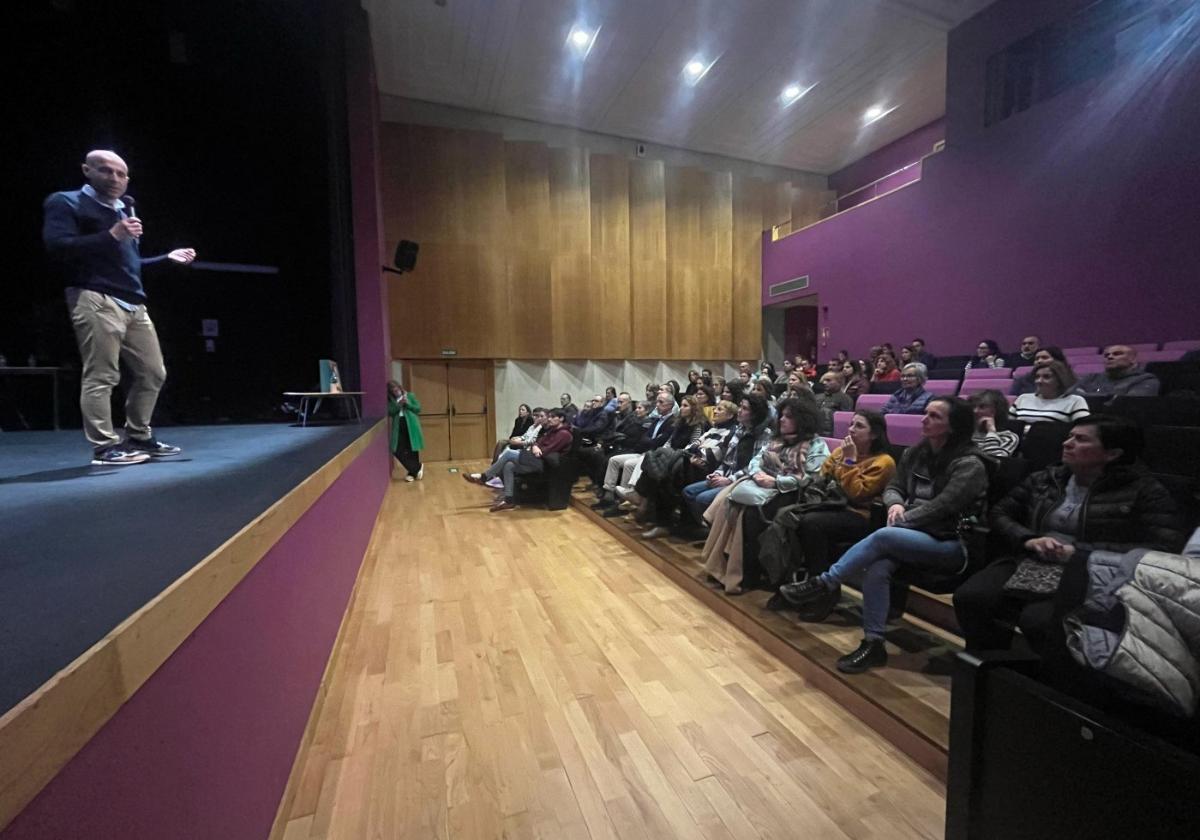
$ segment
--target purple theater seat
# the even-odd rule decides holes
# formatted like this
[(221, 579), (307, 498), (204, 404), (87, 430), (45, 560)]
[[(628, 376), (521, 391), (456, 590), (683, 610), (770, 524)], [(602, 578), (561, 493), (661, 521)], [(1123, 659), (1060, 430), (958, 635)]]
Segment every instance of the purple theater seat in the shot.
[(959, 386), (958, 380), (927, 380), (924, 386), (926, 390), (935, 395), (942, 396), (951, 396), (955, 394)]
[(1146, 352), (1154, 352), (1159, 350), (1159, 344), (1155, 342), (1156, 343), (1142, 343), (1128, 344), (1129, 347), (1140, 354)]
[(1022, 366), (1014, 369), (1013, 376), (1014, 379), (1018, 379), (1030, 373), (1034, 370), (1034, 366)]
[(891, 397), (891, 394), (861, 394), (854, 406), (858, 410), (869, 410), (879, 412)]
[(966, 370), (966, 374), (965, 378), (970, 379), (982, 378), (1003, 379), (1010, 379), (1014, 371), (1010, 368), (974, 368)]
[(1138, 353), (1138, 363), (1159, 362), (1169, 362), (1178, 361), (1187, 351), (1180, 349), (1165, 350), (1141, 352)]
[(889, 441), (893, 444), (905, 446), (911, 446), (920, 442), (922, 438), (922, 425), (923, 415), (910, 415), (890, 414), (885, 417)]
[(833, 417), (833, 429), (834, 435), (843, 438), (848, 434), (850, 424), (853, 418), (854, 412), (848, 411), (835, 411)]
[(1085, 364), (1073, 365), (1073, 369), (1075, 374), (1080, 377), (1091, 374), (1105, 372), (1105, 365), (1101, 363), (1087, 363)]
[(1010, 406), (1014, 405), (1019, 395), (1008, 394), (1010, 395), (1006, 395), (1006, 399)]
[(1105, 361), (1105, 357), (1101, 354), (1090, 354), (1081, 356), (1067, 356), (1067, 362), (1073, 369), (1077, 369), (1079, 365), (1099, 364), (1103, 365)]
[(831, 454), (842, 445), (843, 438), (823, 437), (825, 443)]
[(1090, 356), (1097, 355), (1102, 350), (1094, 345), (1089, 347), (1085, 347), (1063, 348), (1064, 355), (1068, 357), (1075, 356)]
[(1182, 351), (1186, 352), (1194, 350), (1200, 350), (1200, 339), (1194, 340), (1184, 340), (1168, 341), (1163, 344), (1163, 351)]
[(964, 381), (957, 395), (965, 399), (973, 394), (988, 390), (997, 390), (1006, 395), (1012, 389), (1012, 384), (1011, 380), (1001, 380), (995, 379), (982, 378), (978, 379), (972, 379)]

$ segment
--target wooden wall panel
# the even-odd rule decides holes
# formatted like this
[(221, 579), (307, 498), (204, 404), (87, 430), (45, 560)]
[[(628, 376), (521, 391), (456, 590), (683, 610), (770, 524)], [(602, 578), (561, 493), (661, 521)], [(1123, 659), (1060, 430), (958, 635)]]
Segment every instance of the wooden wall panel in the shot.
[(599, 351), (592, 358), (627, 358), (630, 352), (631, 321), (630, 316), (630, 240), (629, 159), (611, 155), (592, 155), (589, 162), (590, 178), (590, 319), (597, 319), (599, 331), (597, 346)]
[(630, 358), (661, 359), (669, 358), (666, 332), (668, 316), (666, 300), (667, 276), (667, 248), (665, 182), (666, 168), (663, 161), (635, 160), (630, 163), (630, 200), (631, 348)]
[(555, 248), (550, 264), (552, 307), (551, 328), (554, 358), (592, 358), (594, 349), (599, 349), (601, 328), (597, 314), (591, 310), (592, 292), (590, 279), (591, 223), (589, 164), (587, 150), (579, 148), (552, 148), (550, 152), (549, 174), (551, 217)]
[(403, 238), (421, 243), (417, 271), (392, 283), (390, 320), (396, 357), (431, 358), (452, 347), (463, 358), (599, 359), (606, 358), (687, 359), (755, 357), (761, 342), (759, 234), (763, 228), (795, 218), (798, 225), (818, 213), (825, 191), (687, 167), (667, 167), (663, 161), (633, 160), (616, 155), (592, 155), (584, 148), (549, 148), (537, 142), (504, 141), (499, 135), (470, 130), (385, 124), (381, 128), (382, 201), (387, 249)]
[(764, 228), (763, 208), (767, 187), (761, 179), (739, 176), (733, 179), (732, 236), (733, 258), (731, 358), (736, 359), (758, 358), (761, 352), (762, 338), (761, 280), (761, 239)]
[(551, 358), (554, 354), (551, 325), (553, 315), (552, 306), (550, 264), (555, 245), (550, 202), (549, 149), (544, 144), (531, 142), (505, 142), (505, 189), (509, 228), (506, 263), (508, 284), (511, 358)]

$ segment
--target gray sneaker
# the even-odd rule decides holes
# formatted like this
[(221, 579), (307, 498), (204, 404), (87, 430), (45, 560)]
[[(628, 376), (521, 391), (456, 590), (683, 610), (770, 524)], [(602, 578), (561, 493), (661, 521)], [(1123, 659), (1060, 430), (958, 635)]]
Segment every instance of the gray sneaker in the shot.
[(95, 451), (90, 464), (100, 466), (121, 466), (142, 463), (150, 459), (150, 455), (146, 452), (132, 451), (124, 448), (120, 445), (113, 445)]

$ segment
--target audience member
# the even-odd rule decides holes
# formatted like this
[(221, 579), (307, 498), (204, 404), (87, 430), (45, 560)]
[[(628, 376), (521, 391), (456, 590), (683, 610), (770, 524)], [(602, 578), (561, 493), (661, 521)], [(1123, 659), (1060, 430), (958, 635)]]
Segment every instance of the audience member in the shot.
[(711, 423), (713, 419), (714, 412), (717, 399), (712, 387), (708, 385), (701, 385), (693, 394), (697, 399), (707, 420)]
[(978, 344), (976, 354), (965, 366), (965, 370), (988, 368), (994, 369), (1006, 367), (1005, 358), (995, 340), (985, 339)]
[(834, 413), (838, 411), (850, 411), (853, 407), (853, 403), (847, 394), (843, 392), (844, 378), (841, 373), (831, 371), (822, 375), (820, 380), (823, 387), (823, 392), (815, 397), (817, 408), (820, 414), (820, 423), (819, 430), (822, 435), (831, 435), (833, 430)]
[[(883, 415), (870, 411), (859, 411), (854, 414), (847, 435), (822, 466), (821, 475), (833, 485), (811, 503), (780, 511), (761, 539), (765, 564), (767, 551), (776, 550), (780, 556), (770, 565), (778, 569), (774, 583), (783, 584), (789, 574), (815, 576), (827, 570), (830, 566), (832, 546), (856, 542), (871, 533), (870, 511), (874, 502), (879, 499), (895, 473), (896, 464), (887, 451), (889, 444)], [(845, 505), (839, 505), (839, 494), (844, 497)], [(777, 599), (772, 606), (783, 606)]]
[(528, 431), (535, 423), (534, 413), (527, 404), (521, 403), (518, 408), (518, 414), (508, 438), (497, 441), (492, 458), (493, 464), (502, 451), (510, 446), (520, 444)]
[(915, 354), (915, 360), (925, 365), (928, 371), (936, 369), (936, 357), (926, 350), (926, 344), (924, 338), (914, 338), (911, 343), (912, 350)]
[(626, 391), (618, 394), (616, 410), (610, 415), (611, 421), (596, 437), (592, 445), (581, 447), (577, 450), (581, 474), (589, 476), (598, 492), (602, 486), (608, 461), (612, 456), (632, 451), (632, 443), (642, 436), (642, 421), (636, 414), (631, 396)]
[(608, 386), (605, 391), (603, 410), (610, 413), (615, 412), (617, 407), (618, 399), (618, 393), (615, 386)]
[(863, 372), (862, 361), (848, 359), (843, 364), (843, 374), (845, 378), (844, 392), (851, 400), (856, 402), (858, 397), (869, 390), (869, 382)]
[(1134, 465), (1145, 443), (1141, 428), (1126, 418), (1095, 415), (1074, 421), (1062, 451), (1062, 464), (1033, 474), (995, 505), (991, 518), (992, 534), (1006, 545), (1008, 553), (968, 579), (954, 594), (954, 608), (970, 650), (1007, 649), (1011, 640), (1011, 628), (997, 622), (1015, 620), (1033, 649), (1044, 652), (1063, 632), (1052, 620), (1054, 597), (1067, 564), (1076, 553), (1098, 549), (1120, 552), (1142, 546), (1164, 551), (1177, 551), (1183, 540), (1171, 495), (1155, 478)]
[(720, 399), (731, 402), (739, 406), (745, 394), (746, 388), (745, 383), (739, 379), (728, 382), (720, 393)]
[(670, 439), (657, 454), (656, 471), (650, 471), (648, 462), (644, 462), (642, 475), (636, 486), (639, 494), (649, 502), (651, 514), (657, 524), (641, 536), (647, 540), (668, 534), (676, 510), (682, 500), (681, 490), (686, 485), (688, 456), (687, 449), (699, 440), (708, 427), (708, 423), (694, 397), (685, 399), (681, 405), (678, 419)]
[(1072, 392), (1073, 377), (1064, 364), (1057, 361), (1052, 361), (1036, 368), (1034, 373), (1035, 393), (1018, 396), (1014, 404), (1013, 409), (1018, 419), (1027, 426), (1037, 422), (1071, 422), (1090, 413), (1084, 398)]
[(720, 490), (702, 515), (711, 525), (702, 553), (709, 580), (731, 595), (742, 594), (744, 581), (749, 589), (758, 586), (759, 577), (756, 557), (748, 564), (744, 555), (747, 518), (755, 521), (754, 546), (756, 555), (758, 533), (762, 531), (763, 517), (770, 517), (779, 506), (794, 500), (795, 491), (818, 472), (829, 453), (823, 439), (817, 435), (818, 415), (811, 406), (793, 398), (779, 403), (777, 420), (770, 440), (750, 462), (745, 476)]
[(542, 429), (535, 444), (527, 450), (506, 450), (516, 453), (516, 457), (502, 457), (484, 473), (464, 473), (464, 479), (479, 484), (498, 476), (502, 479), (503, 490), (490, 509), (492, 513), (516, 508), (514, 497), (516, 476), (543, 472), (545, 468), (545, 458), (549, 455), (568, 451), (572, 444), (572, 434), (563, 424), (566, 415), (560, 408), (549, 411), (546, 427)]
[(1004, 395), (998, 390), (990, 389), (972, 394), (969, 401), (973, 409), (976, 423), (973, 440), (977, 448), (986, 455), (997, 460), (1012, 457), (1020, 443), (1020, 436), (1009, 427), (1009, 405)]
[(1086, 375), (1079, 380), (1075, 391), (1084, 396), (1157, 396), (1160, 389), (1160, 383), (1157, 377), (1142, 370), (1137, 363), (1137, 353), (1133, 348), (1123, 345), (1114, 345), (1106, 348), (1104, 352), (1105, 362), (1105, 372)]
[(881, 414), (924, 414), (925, 406), (933, 395), (924, 388), (927, 377), (927, 371), (924, 365), (917, 363), (910, 363), (904, 367), (900, 375), (901, 388), (892, 394), (881, 410)]
[(571, 394), (567, 393), (560, 394), (560, 403), (561, 409), (564, 413), (564, 425), (571, 426), (580, 409), (572, 402)]
[(603, 396), (596, 394), (585, 405), (583, 409), (576, 416), (570, 429), (577, 444), (583, 446), (591, 445), (598, 441), (607, 430), (613, 417), (604, 410), (605, 401)]
[(902, 346), (899, 351), (898, 365), (901, 370), (908, 365), (916, 361), (914, 352), (910, 346)]
[(758, 378), (766, 378), (773, 387), (777, 378), (775, 367), (770, 361), (763, 361), (760, 366)]
[(1035, 335), (1025, 336), (1021, 341), (1019, 352), (1011, 354), (1007, 357), (1007, 367), (1014, 368), (1027, 366), (1035, 364), (1036, 355), (1041, 346), (1041, 338)]
[(703, 382), (700, 372), (694, 369), (690, 369), (687, 374), (688, 384), (685, 389), (685, 396), (689, 396), (693, 395)]
[(874, 362), (874, 374), (871, 380), (873, 382), (899, 382), (901, 377), (900, 370), (897, 368), (895, 358), (889, 353), (885, 352), (881, 352)]
[(836, 660), (838, 669), (846, 673), (858, 673), (887, 663), (884, 635), (890, 603), (890, 583), (894, 571), (903, 566), (961, 575), (968, 567), (969, 558), (960, 535), (964, 519), (972, 522), (985, 514), (988, 479), (985, 457), (973, 446), (974, 414), (967, 402), (953, 397), (936, 397), (928, 403), (924, 417), (922, 442), (905, 450), (898, 471), (883, 496), (888, 509), (887, 525), (854, 545), (826, 571), (803, 582), (780, 587), (787, 601), (802, 607), (823, 603), (835, 604), (843, 580), (862, 574), (864, 640), (856, 650)]
[(777, 392), (782, 393), (786, 390), (788, 379), (795, 369), (795, 364), (793, 359), (785, 357), (782, 363), (782, 372), (776, 377), (774, 382)]
[[(1074, 372), (1060, 347), (1040, 347), (1035, 354), (1032, 365), (1035, 369), (1052, 361), (1058, 361), (1065, 365), (1072, 383), (1076, 380)], [(1010, 390), (1010, 394), (1017, 395), (1035, 392), (1034, 374), (1036, 370), (1031, 370), (1018, 377), (1014, 377)]]

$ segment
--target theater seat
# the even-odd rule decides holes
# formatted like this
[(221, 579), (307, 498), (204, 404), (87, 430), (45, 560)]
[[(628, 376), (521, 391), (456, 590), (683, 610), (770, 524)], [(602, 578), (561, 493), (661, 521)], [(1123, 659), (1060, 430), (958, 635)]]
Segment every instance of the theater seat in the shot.
[(1196, 350), (1200, 350), (1200, 339), (1192, 340), (1178, 340), (1165, 342), (1162, 349), (1165, 351), (1172, 350), (1181, 350), (1185, 352)]
[(926, 390), (935, 395), (942, 396), (952, 396), (956, 394), (959, 386), (959, 379), (930, 379), (926, 381), (924, 386)]
[(835, 411), (833, 415), (833, 432), (834, 436), (840, 439), (845, 437), (848, 433), (850, 424), (853, 418), (854, 412), (848, 411)]
[[(855, 406), (856, 410), (869, 410), (879, 412), (887, 402), (890, 397), (890, 394), (868, 394), (860, 395)], [(898, 390), (898, 386), (897, 388), (892, 390)]]
[(1139, 363), (1144, 364), (1155, 362), (1176, 362), (1184, 355), (1186, 351), (1177, 349), (1143, 352), (1139, 352), (1138, 359)]
[(888, 414), (885, 418), (889, 441), (894, 445), (911, 446), (920, 442), (922, 438), (922, 427), (923, 415), (913, 415)]
[(963, 382), (958, 395), (965, 399), (973, 394), (988, 390), (998, 390), (1003, 394), (1007, 395), (1013, 386), (1010, 380), (981, 378), (969, 378)]
[(1096, 346), (1089, 346), (1087, 347), (1081, 347), (1063, 348), (1064, 355), (1068, 357), (1075, 356), (1097, 355), (1101, 349)]
[(1178, 426), (1200, 426), (1200, 397), (1174, 396), (1141, 397), (1119, 396), (1112, 399), (1105, 408), (1106, 413), (1127, 417), (1144, 427), (1155, 425)]
[(1011, 379), (1014, 371), (1010, 368), (974, 368), (966, 371), (965, 380), (979, 379)]
[(1023, 436), (1018, 452), (1028, 463), (1030, 471), (1038, 471), (1061, 461), (1062, 445), (1069, 433), (1069, 424), (1053, 422), (1038, 422), (1030, 425)]

